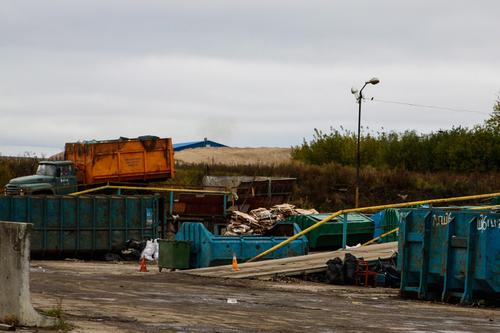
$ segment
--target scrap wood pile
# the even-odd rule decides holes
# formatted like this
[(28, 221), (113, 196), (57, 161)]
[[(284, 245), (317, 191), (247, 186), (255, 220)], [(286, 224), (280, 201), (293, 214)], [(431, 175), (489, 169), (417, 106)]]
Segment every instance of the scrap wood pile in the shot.
[(232, 211), (231, 220), (227, 226), (227, 230), (224, 234), (224, 236), (255, 235), (261, 235), (272, 228), (276, 223), (289, 217), (289, 216), (300, 215), (319, 214), (315, 209), (308, 210), (297, 208), (293, 205), (287, 204), (279, 204), (281, 205), (276, 205), (269, 209), (263, 208), (254, 209), (247, 214), (239, 211)]

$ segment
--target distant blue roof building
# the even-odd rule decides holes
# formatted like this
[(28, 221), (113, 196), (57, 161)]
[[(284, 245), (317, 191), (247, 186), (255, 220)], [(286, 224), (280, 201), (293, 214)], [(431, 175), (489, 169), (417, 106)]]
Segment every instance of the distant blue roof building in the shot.
[(196, 141), (180, 143), (174, 143), (173, 145), (174, 151), (179, 151), (187, 149), (195, 148), (214, 147), (228, 147), (228, 146), (209, 140), (206, 137), (204, 140), (200, 141)]

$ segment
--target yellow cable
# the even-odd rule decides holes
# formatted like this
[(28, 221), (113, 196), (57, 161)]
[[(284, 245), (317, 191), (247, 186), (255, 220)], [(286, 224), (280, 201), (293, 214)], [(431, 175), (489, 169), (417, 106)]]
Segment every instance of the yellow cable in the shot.
[(300, 237), (317, 228), (323, 224), (340, 215), (353, 212), (363, 212), (381, 210), (388, 208), (398, 208), (428, 204), (435, 204), (451, 202), (474, 200), (490, 198), (500, 196), (500, 192), (495, 193), (469, 196), (436, 199), (417, 201), (412, 202), (391, 204), (366, 207), (342, 210), (339, 211), (325, 218), (313, 225), (305, 229), (299, 233), (272, 247), (247, 261), (248, 262), (256, 261), (270, 253), (271, 253), (292, 241)]
[(399, 230), (399, 226), (398, 228), (396, 228), (379, 236), (372, 239), (362, 244), (361, 246), (365, 246), (371, 244), (376, 241), (382, 238), (383, 238), (388, 235), (398, 231)]
[(149, 187), (142, 187), (124, 186), (106, 185), (100, 187), (72, 193), (69, 195), (76, 196), (105, 189), (112, 189), (135, 190), (153, 191), (162, 192), (174, 192), (191, 193), (214, 194), (231, 194), (231, 192), (225, 191), (204, 190), (188, 189), (171, 188)]

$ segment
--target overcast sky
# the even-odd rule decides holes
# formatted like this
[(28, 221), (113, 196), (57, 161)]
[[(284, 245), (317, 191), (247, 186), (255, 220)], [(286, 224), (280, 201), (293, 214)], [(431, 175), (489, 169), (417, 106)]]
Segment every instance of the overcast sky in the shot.
[(360, 87), (373, 76), (380, 77), (380, 84), (365, 88), (365, 96), (383, 100), (469, 110), (462, 112), (369, 101), (363, 104), (362, 124), (374, 131), (414, 129), (425, 133), (455, 126), (471, 126), (482, 123), (488, 116), (500, 91), (500, 1), (294, 1), (252, 0), (188, 1), (104, 0), (40, 1), (2, 0), (0, 12), (0, 151), (2, 155), (18, 155), (28, 151), (48, 155), (62, 150), (65, 142), (138, 136), (147, 134), (173, 138), (174, 143), (208, 138), (232, 146), (292, 146), (312, 137), (314, 127), (328, 132), (330, 126), (355, 130), (357, 123), (357, 105), (350, 91), (351, 86)]

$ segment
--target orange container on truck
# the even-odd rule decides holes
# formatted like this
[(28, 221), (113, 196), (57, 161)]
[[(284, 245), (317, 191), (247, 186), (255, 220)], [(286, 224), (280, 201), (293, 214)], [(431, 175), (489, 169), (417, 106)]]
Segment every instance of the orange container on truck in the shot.
[(88, 184), (108, 182), (115, 182), (165, 180), (174, 177), (174, 154), (171, 138), (161, 138), (154, 136), (143, 136), (134, 139), (122, 138), (117, 140), (77, 142), (65, 144), (65, 160), (72, 161), (76, 168), (76, 177), (79, 184)]

